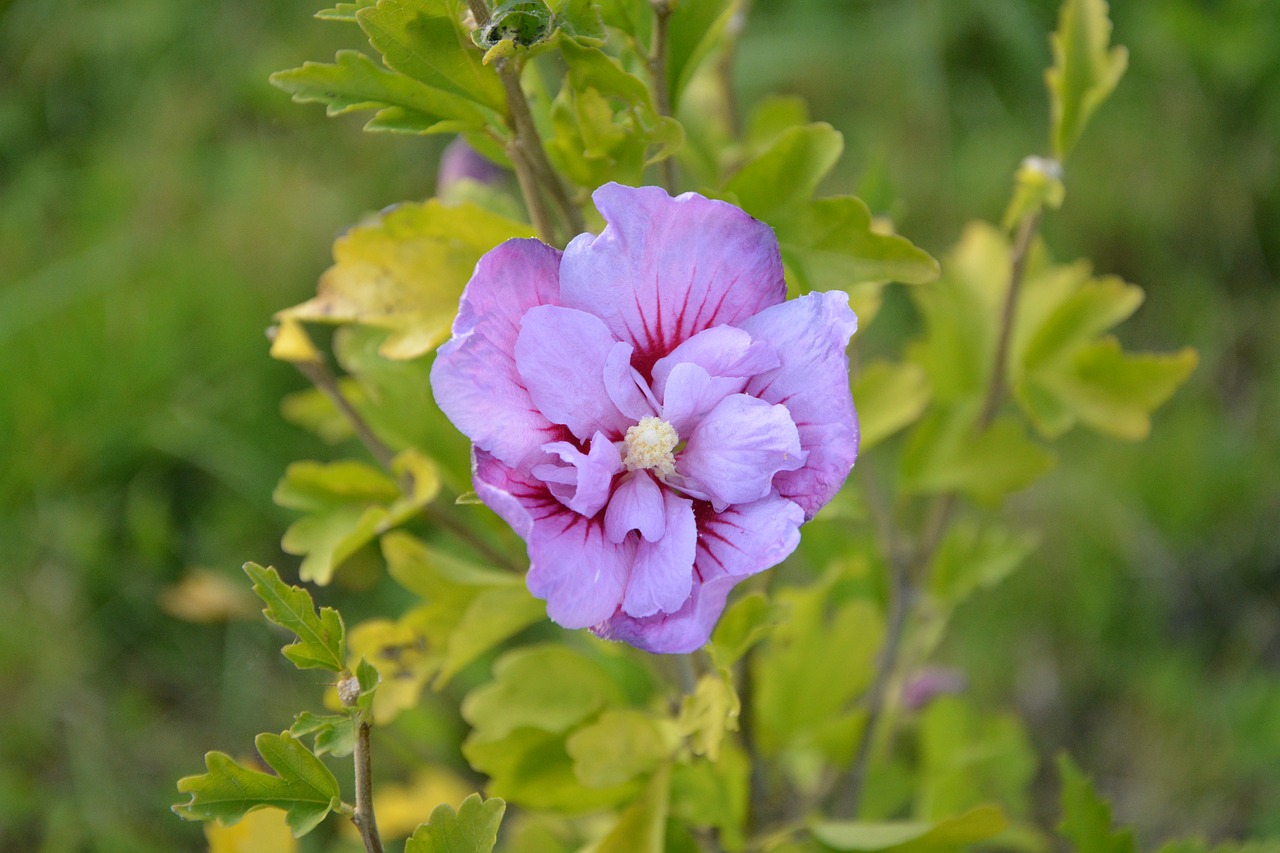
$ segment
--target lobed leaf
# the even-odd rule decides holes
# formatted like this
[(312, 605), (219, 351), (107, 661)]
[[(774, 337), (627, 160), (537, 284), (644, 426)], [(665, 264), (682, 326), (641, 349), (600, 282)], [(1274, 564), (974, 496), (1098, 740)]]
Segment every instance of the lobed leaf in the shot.
[(297, 641), (282, 648), (282, 653), (299, 668), (318, 668), (340, 673), (344, 669), (345, 629), (340, 614), (332, 608), (323, 607), (317, 615), (311, 595), (304, 589), (284, 584), (275, 570), (251, 562), (244, 565), (244, 570), (253, 581), (254, 592), (267, 604), (262, 613), (271, 621), (297, 635)]
[(724, 187), (725, 192), (735, 197), (742, 208), (752, 215), (766, 221), (772, 221), (778, 213), (796, 208), (809, 202), (822, 179), (837, 162), (843, 149), (843, 136), (826, 122), (817, 122), (788, 128), (779, 133), (768, 147), (743, 165)]
[(1054, 64), (1044, 74), (1051, 101), (1051, 141), (1055, 157), (1062, 162), (1073, 148), (1092, 114), (1111, 94), (1127, 67), (1128, 53), (1121, 45), (1109, 49), (1112, 28), (1107, 1), (1103, 0), (1065, 0), (1060, 10), (1058, 30), (1051, 36)]
[(491, 853), (497, 840), (497, 835), (506, 807), (505, 801), (498, 798), (482, 799), (479, 794), (472, 794), (463, 801), (456, 812), (448, 804), (441, 804), (433, 810), (428, 822), (418, 827), (405, 846), (405, 853)]
[(366, 130), (391, 130), (416, 133), (454, 133), (484, 129), (491, 116), (472, 101), (451, 92), (429, 86), (407, 76), (379, 66), (367, 56), (357, 51), (343, 50), (337, 53), (334, 64), (307, 62), (300, 67), (277, 72), (269, 77), (272, 84), (290, 93), (296, 103), (325, 103), (327, 116), (338, 116), (357, 111), (374, 110), (377, 114), (366, 126)]
[(278, 735), (266, 733), (258, 735), (255, 741), (259, 754), (276, 775), (246, 768), (222, 752), (206, 753), (206, 774), (181, 778), (177, 784), (180, 792), (191, 794), (190, 801), (172, 806), (175, 813), (187, 820), (217, 820), (224, 824), (233, 824), (253, 810), (270, 807), (284, 810), (294, 837), (300, 837), (314, 829), (327, 814), (341, 805), (339, 784), (328, 768), (297, 739), (287, 732)]
[(670, 797), (670, 769), (665, 767), (653, 775), (643, 795), (623, 812), (614, 828), (599, 842), (593, 853), (665, 853), (665, 834)]
[(1112, 830), (1111, 806), (1098, 795), (1092, 783), (1066, 753), (1060, 755), (1057, 764), (1062, 785), (1061, 802), (1063, 817), (1058, 829), (1059, 833), (1072, 842), (1079, 853), (1136, 853), (1137, 845), (1131, 829)]
[(738, 731), (741, 704), (727, 669), (701, 676), (692, 693), (684, 697), (676, 725), (679, 734), (689, 739), (691, 749), (695, 755), (704, 755), (713, 762), (718, 760), (722, 742), (729, 731)]
[(462, 26), (466, 4), (458, 0), (424, 3), (413, 0), (379, 0), (378, 4), (360, 9), (355, 13), (357, 21), (368, 37), (371, 45), (381, 53), (388, 67), (428, 86), (456, 94), (482, 105), (502, 115), (506, 106), (504, 89), (495, 71), (482, 65), (482, 55)]
[(333, 245), (334, 264), (321, 276), (315, 298), (277, 313), (277, 319), (330, 323), (361, 323), (391, 331), (379, 351), (391, 359), (412, 359), (425, 354), (447, 338), (462, 291), (481, 255), (509, 238), (533, 236), (531, 227), (489, 212), (469, 202), (451, 206), (434, 199), (423, 203), (403, 203), (346, 232)]
[(579, 782), (590, 788), (604, 788), (620, 785), (653, 772), (670, 756), (674, 745), (673, 739), (651, 715), (633, 709), (606, 710), (595, 721), (576, 730), (566, 739), (566, 751), (573, 760), (574, 773)]
[(288, 527), (282, 541), (282, 548), (289, 553), (305, 556), (299, 571), (302, 578), (322, 585), (328, 583), (336, 569), (350, 557), (378, 536), (404, 523), (435, 498), (441, 486), (436, 463), (411, 448), (396, 456), (392, 464), (393, 471), (400, 476), (401, 485), (378, 469), (353, 461), (329, 463), (299, 462), (290, 465), (274, 494), (276, 503), (309, 513)]
[(305, 711), (296, 715), (295, 720), (289, 731), (294, 737), (313, 736), (313, 751), (317, 756), (327, 754), (342, 757), (353, 753), (355, 737), (355, 722), (350, 714), (318, 715)]

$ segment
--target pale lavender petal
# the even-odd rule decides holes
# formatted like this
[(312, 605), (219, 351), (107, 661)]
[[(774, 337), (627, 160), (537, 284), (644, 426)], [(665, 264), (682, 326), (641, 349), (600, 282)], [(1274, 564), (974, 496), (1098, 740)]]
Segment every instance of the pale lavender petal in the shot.
[(709, 495), (718, 512), (728, 505), (756, 501), (770, 494), (775, 473), (797, 469), (805, 460), (797, 430), (786, 407), (772, 404), (743, 394), (736, 394), (725, 398), (694, 429), (683, 452), (677, 459), (677, 471)]
[(658, 408), (646, 381), (631, 364), (631, 357), (634, 349), (629, 343), (617, 342), (607, 357), (604, 372), (604, 381), (610, 398), (618, 410), (634, 422), (655, 414)]
[(746, 393), (787, 407), (798, 430), (801, 447), (809, 454), (802, 469), (780, 472), (773, 482), (781, 495), (797, 502), (810, 518), (841, 488), (857, 456), (858, 426), (849, 387), (848, 362), (845, 350), (857, 323), (844, 292), (813, 293), (766, 310), (739, 324), (755, 338), (773, 344), (783, 362), (778, 369), (761, 374), (748, 382)]
[(672, 425), (682, 438), (687, 438), (706, 415), (716, 408), (725, 398), (742, 390), (746, 380), (737, 378), (711, 377), (703, 367), (693, 363), (683, 363), (675, 366), (666, 380), (662, 412), (662, 418)]
[(674, 612), (679, 610), (690, 596), (693, 582), (693, 567), (698, 539), (692, 502), (667, 490), (663, 490), (665, 529), (663, 536), (655, 541), (640, 540), (635, 560), (622, 602), (622, 612), (633, 617), (647, 617), (659, 612)]
[(608, 500), (614, 475), (622, 469), (622, 460), (618, 449), (603, 433), (597, 432), (593, 437), (587, 454), (583, 454), (575, 445), (567, 441), (551, 443), (543, 447), (546, 451), (559, 457), (561, 464), (552, 462), (534, 466), (531, 474), (547, 483), (550, 492), (569, 508), (589, 518), (603, 509)]
[(772, 346), (763, 341), (754, 341), (748, 333), (738, 328), (727, 326), (718, 326), (699, 332), (679, 345), (668, 355), (658, 360), (652, 368), (653, 391), (659, 398), (663, 396), (667, 379), (673, 368), (682, 363), (692, 363), (703, 367), (711, 377), (738, 377), (743, 380), (730, 393), (740, 392), (747, 378), (779, 366), (781, 361)]
[(630, 531), (638, 530), (643, 538), (652, 542), (662, 537), (666, 529), (666, 515), (661, 488), (646, 471), (638, 470), (621, 477), (605, 512), (604, 521), (606, 534), (612, 542), (622, 542)]
[(605, 365), (617, 342), (600, 319), (586, 312), (555, 306), (538, 306), (525, 313), (515, 345), (515, 365), (535, 405), (551, 422), (566, 425), (578, 439), (585, 440), (599, 430), (614, 438), (620, 438), (631, 421), (619, 412), (611, 400), (605, 382)]
[(477, 495), (515, 529), (527, 541), (530, 565), (526, 580), (530, 593), (547, 601), (549, 618), (567, 628), (585, 628), (601, 623), (619, 609), (636, 551), (636, 538), (617, 544), (606, 539), (600, 519), (590, 520), (569, 509), (551, 495), (544, 484), (525, 472), (508, 467), (486, 452), (477, 449), (474, 454), (474, 479)]
[(636, 345), (636, 367), (646, 374), (654, 362), (700, 330), (722, 324), (735, 324), (784, 299), (786, 290), (777, 240), (770, 228), (730, 204), (689, 193), (673, 199), (659, 187), (634, 188), (611, 183), (596, 190), (592, 198), (608, 225), (599, 236), (580, 235), (567, 246), (560, 271), (562, 304), (600, 315), (616, 338)]
[(521, 465), (541, 456), (541, 445), (565, 437), (564, 429), (549, 422), (534, 404), (515, 366), (515, 346), (523, 314), (534, 306), (556, 304), (559, 299), (558, 270), (560, 252), (535, 240), (518, 239), (505, 242), (482, 257), (462, 295), (459, 313), (453, 324), (453, 337), (440, 348), (431, 372), (431, 387), (438, 404), (451, 421), (478, 446), (510, 465)]
[(706, 504), (695, 505), (698, 534), (694, 584), (690, 597), (678, 611), (641, 618), (630, 617), (621, 609), (606, 623), (593, 628), (594, 632), (607, 639), (621, 640), (644, 650), (656, 653), (689, 653), (706, 644), (724, 608), (729, 592), (743, 578), (774, 566), (791, 554), (800, 541), (799, 527), (804, 519), (803, 510), (794, 503), (773, 494), (757, 502), (734, 506), (721, 513), (712, 513)]

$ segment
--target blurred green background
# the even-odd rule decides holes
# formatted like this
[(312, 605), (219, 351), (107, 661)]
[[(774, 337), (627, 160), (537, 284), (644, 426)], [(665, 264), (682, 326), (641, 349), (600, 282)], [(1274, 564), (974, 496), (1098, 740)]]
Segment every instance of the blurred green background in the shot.
[[(238, 565), (248, 559), (294, 566), (277, 548), (288, 515), (271, 505), (270, 490), (288, 462), (331, 452), (278, 417), (278, 400), (303, 381), (265, 354), (271, 312), (308, 296), (337, 232), (369, 210), (431, 193), (441, 140), (362, 135), (358, 119), (330, 122), (267, 85), (268, 73), (354, 45), (355, 30), (312, 20), (313, 0), (0, 0), (0, 572), (0, 851), (202, 850), (202, 832), (169, 814), (176, 777), (197, 771), (206, 748), (244, 754), (257, 730), (280, 730), (316, 693), (274, 651), (280, 641), (252, 619), (196, 625), (160, 607), (165, 591), (199, 566), (242, 586)], [(965, 671), (981, 703), (1019, 710), (1044, 756), (1069, 748), (1149, 846), (1171, 835), (1280, 834), (1280, 293), (1280, 3), (1275, 0), (1164, 1), (1115, 4), (1115, 40), (1131, 48), (1130, 72), (1092, 124), (1069, 165), (1067, 206), (1044, 229), (1058, 258), (1083, 257), (1148, 289), (1148, 303), (1121, 333), (1131, 348), (1199, 347), (1202, 366), (1156, 420), (1153, 438), (1136, 446), (1078, 433), (1062, 447), (1063, 465), (1009, 510), (1042, 533), (1043, 544), (1020, 575), (964, 606), (942, 657)], [(935, 256), (943, 254), (970, 217), (999, 218), (1018, 160), (1045, 148), (1044, 70), (1056, 4), (1047, 0), (757, 0), (737, 69), (744, 104), (767, 92), (797, 92), (846, 135), (846, 156), (832, 190), (856, 190)], [(1054, 787), (1046, 769), (1039, 801), (1044, 822), (1054, 822)], [(892, 314), (869, 334), (893, 334)]]

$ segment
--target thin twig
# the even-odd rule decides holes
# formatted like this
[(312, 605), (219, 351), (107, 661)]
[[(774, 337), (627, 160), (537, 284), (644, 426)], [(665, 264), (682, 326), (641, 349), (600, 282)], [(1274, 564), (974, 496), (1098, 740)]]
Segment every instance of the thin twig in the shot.
[(294, 362), (295, 367), (317, 388), (328, 397), (346, 418), (363, 444), (384, 468), (391, 470), (395, 456), (395, 452), (377, 436), (364, 418), (342, 392), (335, 377), (324, 361)]
[[(298, 370), (331, 400), (352, 426), (361, 442), (386, 471), (394, 471), (395, 452), (381, 440), (340, 388), (334, 375), (323, 361), (294, 362)], [(505, 553), (492, 546), (438, 503), (431, 503), (423, 507), (423, 513), (431, 522), (453, 534), (495, 565), (513, 572), (522, 572), (525, 568)], [(400, 488), (407, 494), (412, 494), (414, 486), (411, 474), (401, 474)]]
[(1037, 232), (1042, 213), (1038, 208), (1023, 219), (1012, 249), (1010, 280), (1002, 310), (1000, 330), (990, 384), (979, 420), (979, 429), (984, 430), (991, 424), (1005, 393), (1008, 355), (1019, 297), (1032, 242)]
[[(842, 788), (836, 794), (834, 814), (851, 819), (856, 817), (861, 801), (866, 774), (893, 674), (899, 663), (906, 622), (910, 613), (914, 591), (927, 583), (929, 569), (958, 507), (958, 494), (950, 492), (937, 497), (913, 554), (908, 558), (898, 550), (892, 538), (884, 541), (888, 550), (891, 588), (886, 636), (877, 664), (875, 680), (867, 697), (867, 717), (855, 757)], [(994, 364), (977, 425), (978, 431), (984, 431), (992, 424), (1006, 391), (1007, 364), (1017, 306), (1031, 246), (1039, 227), (1042, 211), (1038, 209), (1023, 219), (1011, 252), (1009, 287), (1002, 308)]]
[(355, 810), (351, 819), (359, 831), (367, 853), (383, 853), (383, 846), (379, 834), (374, 813), (372, 791), (372, 769), (370, 751), (370, 724), (363, 721), (358, 725), (354, 748), (355, 782)]
[[(654, 12), (653, 39), (649, 56), (647, 60), (655, 96), (657, 112), (660, 116), (670, 117), (672, 113), (667, 72), (668, 23), (673, 9), (670, 0), (651, 0), (651, 6)], [(674, 195), (677, 190), (678, 183), (675, 158), (667, 155), (661, 162), (663, 184), (668, 193)]]

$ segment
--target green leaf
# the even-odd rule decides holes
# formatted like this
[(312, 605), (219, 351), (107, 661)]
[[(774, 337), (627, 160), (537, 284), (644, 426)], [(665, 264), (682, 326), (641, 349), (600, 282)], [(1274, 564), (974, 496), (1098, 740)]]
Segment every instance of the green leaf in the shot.
[(545, 618), (545, 605), (529, 593), (521, 577), (476, 566), (397, 531), (384, 537), (382, 545), (389, 572), (399, 583), (426, 600), (417, 623), (425, 633), (425, 639), (437, 656), (433, 686), (438, 690), (444, 687), (461, 669), (492, 648), (527, 627)]
[(851, 303), (864, 323), (869, 322), (879, 305), (881, 286), (888, 281), (916, 284), (932, 281), (938, 274), (938, 264), (932, 257), (905, 238), (885, 231), (873, 223), (869, 208), (854, 196), (837, 196), (815, 200), (770, 222), (776, 229), (785, 265), (802, 292), (842, 289), (850, 293)]
[(975, 590), (989, 588), (1000, 583), (1017, 569), (1038, 544), (1038, 537), (1024, 532), (1014, 532), (999, 527), (957, 523), (951, 527), (936, 554), (928, 576), (930, 591), (935, 597), (951, 606), (955, 606), (966, 600)]
[(505, 114), (505, 94), (497, 73), (482, 64), (482, 54), (473, 44), (462, 24), (465, 4), (455, 0), (426, 4), (413, 0), (379, 0), (378, 5), (360, 9), (355, 15), (373, 47), (381, 53), (387, 66), (424, 84), (462, 96), (491, 109), (500, 115)]
[(580, 814), (616, 806), (635, 798), (641, 786), (635, 781), (619, 786), (604, 788), (588, 787), (579, 782), (575, 774), (573, 759), (567, 754), (565, 736), (533, 728), (520, 728), (497, 740), (480, 740), (472, 736), (463, 743), (463, 754), (474, 769), (490, 777), (489, 793), (530, 809), (557, 811), (568, 814)]
[(1051, 468), (1055, 461), (1053, 454), (1030, 439), (1021, 424), (1010, 418), (999, 418), (985, 430), (978, 429), (974, 406), (940, 408), (926, 416), (911, 433), (900, 460), (900, 471), (904, 492), (921, 494), (964, 493), (984, 504), (995, 505), (1007, 495), (1024, 488)]
[(623, 784), (639, 776), (647, 775), (657, 769), (670, 754), (674, 745), (674, 737), (664, 733), (658, 722), (648, 714), (632, 709), (607, 710), (593, 722), (574, 731), (566, 740), (566, 749), (574, 764), (574, 772), (579, 782), (590, 788), (605, 788)]
[(1066, 196), (1061, 165), (1055, 161), (1033, 156), (1024, 159), (1015, 175), (1015, 186), (1013, 196), (1002, 220), (1002, 227), (1011, 231), (1025, 218), (1045, 208), (1058, 209)]
[(999, 802), (1015, 816), (1025, 816), (1028, 809), (1028, 794), (1038, 766), (1036, 753), (1020, 719), (1013, 713), (983, 713), (961, 696), (942, 696), (930, 702), (920, 715), (918, 786), (915, 815), (927, 820), (938, 820), (990, 802)]
[(1058, 768), (1062, 784), (1061, 803), (1063, 817), (1058, 829), (1060, 834), (1071, 841), (1079, 853), (1136, 853), (1137, 846), (1131, 829), (1112, 830), (1111, 806), (1099, 796), (1091, 781), (1065, 753), (1058, 758)]
[(315, 13), (314, 17), (321, 20), (338, 21), (352, 23), (357, 23), (356, 13), (362, 8), (375, 5), (378, 0), (356, 0), (356, 2), (337, 2), (333, 8), (321, 10)]
[(282, 649), (282, 653), (299, 668), (318, 668), (336, 672), (344, 671), (345, 630), (340, 614), (332, 608), (326, 607), (316, 613), (311, 595), (304, 589), (284, 584), (273, 568), (265, 568), (251, 562), (244, 565), (244, 570), (254, 582), (253, 591), (267, 604), (262, 613), (272, 622), (296, 634), (298, 640)]
[(497, 835), (506, 807), (505, 802), (498, 798), (482, 799), (479, 794), (472, 794), (462, 802), (457, 812), (448, 804), (441, 804), (433, 810), (428, 822), (418, 827), (405, 845), (405, 853), (490, 853), (497, 841)]
[(398, 620), (374, 619), (355, 625), (349, 632), (348, 643), (352, 656), (370, 661), (380, 676), (377, 690), (368, 695), (362, 692), (361, 703), (371, 710), (375, 724), (386, 725), (403, 711), (418, 704), (423, 690), (439, 669), (441, 654), (429, 644), (424, 626), (429, 620), (423, 608), (414, 608), (402, 615)]
[(692, 693), (684, 697), (677, 725), (679, 734), (689, 739), (691, 749), (695, 755), (704, 755), (713, 762), (718, 759), (722, 742), (727, 732), (738, 730), (741, 704), (728, 669), (722, 669), (715, 673), (704, 675), (699, 679)]
[[(674, 3), (668, 23), (667, 64), (668, 101), (674, 113), (678, 111), (682, 95), (698, 68), (714, 51), (724, 37), (732, 19), (741, 9), (741, 0), (698, 0), (691, 2), (682, 1)], [(736, 32), (730, 32), (728, 38), (736, 38)]]
[(255, 742), (259, 754), (277, 776), (245, 768), (222, 752), (210, 752), (205, 755), (207, 773), (183, 778), (177, 782), (179, 792), (191, 794), (190, 801), (172, 806), (175, 813), (187, 820), (217, 820), (225, 824), (234, 824), (250, 811), (267, 807), (283, 809), (294, 836), (301, 837), (316, 827), (329, 812), (341, 804), (339, 784), (327, 767), (299, 741), (286, 732), (279, 735), (266, 733), (258, 735)]
[(1045, 78), (1051, 101), (1051, 140), (1055, 157), (1062, 162), (1077, 142), (1091, 115), (1111, 94), (1127, 67), (1128, 53), (1122, 45), (1109, 49), (1112, 27), (1106, 0), (1065, 0), (1060, 11), (1058, 30), (1050, 37), (1055, 64), (1046, 71)]
[(931, 387), (926, 373), (919, 365), (910, 362), (892, 363), (885, 361), (873, 361), (861, 370), (853, 386), (853, 396), (859, 417), (860, 438), (859, 451), (864, 452), (919, 419), (931, 399)]
[(591, 660), (565, 647), (557, 645), (541, 645), (512, 650), (503, 655), (494, 665), (494, 680), (472, 691), (461, 704), (462, 715), (474, 730), (471, 739), (483, 741), (499, 740), (520, 728), (532, 728), (560, 735), (604, 707), (621, 703), (623, 697), (618, 686), (604, 669)]
[(789, 128), (781, 132), (769, 147), (744, 164), (723, 189), (736, 198), (739, 206), (752, 215), (766, 221), (773, 221), (776, 214), (796, 208), (809, 202), (821, 180), (837, 162), (843, 149), (843, 136), (827, 123), (820, 122)]
[(899, 853), (952, 850), (988, 839), (998, 834), (1007, 826), (1007, 820), (997, 806), (980, 806), (959, 816), (936, 822), (903, 821), (874, 823), (868, 822), (844, 822), (824, 821), (813, 824), (811, 828), (814, 837), (830, 848), (841, 851), (892, 851)]
[(770, 630), (781, 618), (777, 608), (773, 607), (767, 598), (761, 593), (751, 593), (740, 598), (727, 608), (714, 629), (708, 651), (718, 668), (731, 668), (748, 650), (767, 635)]
[(390, 359), (413, 359), (430, 351), (448, 337), (461, 293), (482, 254), (509, 238), (533, 236), (530, 226), (493, 214), (469, 202), (450, 206), (432, 198), (424, 203), (403, 203), (346, 232), (333, 245), (334, 264), (321, 276), (315, 298), (277, 313), (276, 318), (325, 323), (362, 323), (391, 331), (379, 351)]
[(1039, 377), (1038, 384), (1041, 390), (1056, 397), (1081, 422), (1095, 429), (1122, 439), (1141, 440), (1150, 433), (1150, 413), (1169, 399), (1196, 367), (1199, 358), (1195, 350), (1185, 348), (1173, 354), (1125, 353), (1115, 338), (1107, 337), (1078, 350), (1068, 372)]
[(295, 720), (289, 731), (294, 737), (313, 736), (314, 752), (317, 756), (327, 754), (343, 757), (351, 754), (354, 748), (355, 728), (353, 719), (349, 714), (329, 715), (318, 715), (305, 711), (296, 715)]
[(625, 810), (614, 827), (599, 843), (593, 853), (664, 853), (665, 847), (664, 841), (670, 795), (670, 770), (665, 766), (653, 775), (642, 797)]
[(396, 456), (392, 467), (410, 491), (402, 495), (396, 481), (371, 466), (351, 461), (331, 463), (299, 462), (290, 465), (274, 494), (276, 502), (283, 506), (303, 510), (309, 513), (289, 527), (282, 540), (282, 546), (288, 553), (305, 555), (299, 576), (322, 585), (328, 583), (334, 571), (347, 559), (378, 536), (402, 524), (417, 513), (438, 494), (440, 483), (435, 463), (411, 448)]
[(718, 829), (724, 850), (739, 851), (746, 845), (744, 836), (750, 793), (751, 761), (733, 740), (724, 741), (718, 761), (700, 760), (674, 765), (672, 773), (671, 805), (673, 818), (693, 827)]
[[(786, 747), (813, 751), (834, 761), (850, 761), (860, 726), (860, 714), (846, 710), (854, 698), (871, 684), (875, 656), (883, 634), (882, 616), (870, 601), (855, 598), (846, 601), (834, 600), (834, 587), (839, 576), (833, 572), (809, 587), (783, 589), (774, 599), (785, 616), (750, 659), (756, 710), (755, 735), (762, 751), (773, 755)], [(841, 649), (839, 656), (831, 654), (830, 649)]]
[(380, 67), (365, 55), (356, 51), (344, 50), (337, 53), (335, 64), (307, 62), (301, 67), (278, 72), (269, 77), (272, 84), (290, 93), (294, 101), (300, 103), (325, 103), (327, 116), (336, 116), (363, 110), (376, 110), (376, 115), (366, 126), (367, 130), (392, 130), (417, 133), (457, 133), (485, 128), (487, 114), (472, 102), (455, 94), (431, 87), (398, 73)]

